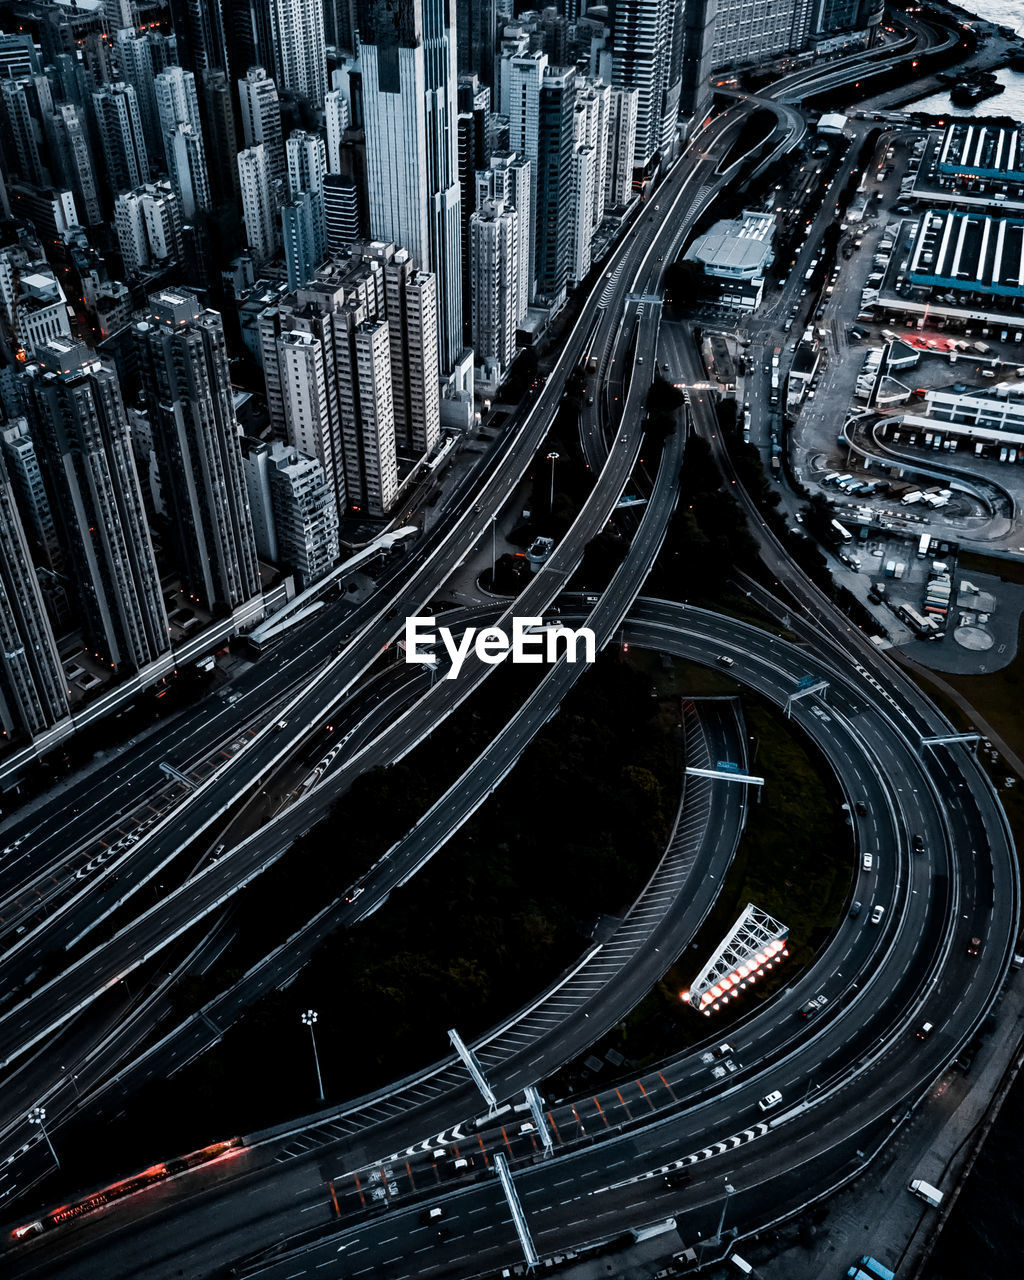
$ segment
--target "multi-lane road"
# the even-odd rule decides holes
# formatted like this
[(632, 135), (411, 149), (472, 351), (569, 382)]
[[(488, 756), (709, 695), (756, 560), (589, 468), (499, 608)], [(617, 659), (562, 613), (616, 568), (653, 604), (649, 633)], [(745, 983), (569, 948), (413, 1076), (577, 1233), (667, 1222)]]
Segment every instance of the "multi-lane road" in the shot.
[[(642, 212), (570, 335), (551, 376), (496, 452), (464, 482), (450, 511), (410, 558), (388, 570), (378, 594), (360, 610), (321, 617), (313, 633), (282, 645), (275, 675), (252, 675), (220, 725), (199, 729), (199, 716), (185, 717), (174, 732), (144, 748), (140, 771), (152, 786), (160, 762), (210, 750), (218, 730), (246, 748), (230, 753), (221, 773), (200, 785), (183, 806), (187, 838), (159, 823), (133, 849), (122, 874), (138, 883), (152, 877), (201, 833), (224, 821), (242, 795), (275, 774), (312, 730), (317, 733), (401, 625), (395, 620), (419, 611), (485, 530), (524, 473), (561, 398), (563, 385), (592, 337), (607, 383), (617, 391), (619, 404), (602, 397), (593, 416), (591, 465), (601, 475), (579, 518), (514, 611), (543, 613), (578, 564), (587, 541), (607, 520), (639, 456), (644, 396), (658, 358), (658, 278), (686, 231), (726, 179), (721, 163), (750, 106), (741, 103), (703, 127), (659, 189), (654, 210)], [(6, 1063), (21, 1056), (201, 919), (272, 861), (312, 822), (319, 808), (315, 802), (291, 809), (206, 868), (54, 980), (0, 1015)], [(961, 901), (967, 882), (957, 871), (957, 839), (974, 842), (974, 853), (1000, 860), (1001, 816), (979, 775), (962, 782), (952, 764), (946, 774), (983, 811), (989, 841), (965, 820), (956, 835), (943, 809), (928, 838), (954, 858), (949, 874), (939, 870), (923, 896), (928, 907), (948, 914), (964, 905), (975, 929), (1002, 924), (993, 885)], [(439, 717), (452, 713), (484, 671), (469, 671), (467, 682), (440, 682), (378, 733), (360, 732), (313, 793), (322, 806), (360, 770), (408, 751)], [(131, 767), (115, 762), (63, 802), (74, 811), (69, 820), (55, 804), (10, 833), (40, 861), (96, 838), (99, 817)], [(859, 645), (857, 672), (874, 671), (870, 694), (900, 726), (904, 747), (923, 726), (942, 728), (942, 720), (870, 648)], [(765, 555), (797, 601), (823, 630), (837, 664), (849, 663), (849, 624), (812, 590), (768, 535), (762, 534)], [(594, 611), (604, 635), (636, 595), (637, 581), (610, 589)], [(900, 990), (928, 962), (941, 968), (941, 952), (928, 952), (926, 921), (894, 988)], [(776, 92), (823, 87), (852, 72), (849, 66), (789, 78)], [(804, 126), (799, 114), (780, 106), (780, 151), (798, 141)], [(885, 803), (894, 818), (893, 849), (904, 853), (909, 816), (891, 798)], [(45, 920), (19, 945), (21, 957), (41, 956), (47, 937)], [(696, 397), (697, 428), (714, 436), (706, 397)], [(290, 728), (276, 735), (265, 713), (285, 707)], [(657, 546), (672, 506), (666, 502), (650, 523)], [(895, 916), (889, 915), (877, 937), (891, 937)], [(898, 63), (905, 50), (869, 56)], [(1002, 904), (1016, 912), (1016, 882)], [(614, 433), (605, 453), (599, 435), (608, 425)], [(83, 892), (80, 901), (94, 913), (95, 896)], [(984, 1000), (971, 1000), (963, 1017), (973, 1016)], [(130, 885), (120, 884), (112, 899), (123, 900)], [(891, 890), (898, 900), (905, 884), (898, 878)], [(26, 886), (16, 879), (6, 885), (12, 893)], [(936, 770), (945, 758), (941, 748), (932, 762)], [(442, 839), (447, 833), (443, 814), (437, 828)], [(110, 873), (97, 865), (97, 883)], [(687, 380), (703, 375), (694, 364)], [(458, 1089), (443, 1104), (458, 1101)], [(870, 837), (882, 841), (883, 827)]]
[[(259, 1272), (274, 1276), (347, 1275), (384, 1266), (389, 1276), (432, 1274), (434, 1266), (471, 1275), (515, 1257), (515, 1241), (490, 1170), (495, 1150), (509, 1154), (538, 1243), (546, 1249), (569, 1247), (673, 1211), (688, 1242), (707, 1230), (725, 1173), (737, 1190), (729, 1212), (738, 1226), (787, 1207), (777, 1170), (781, 1150), (796, 1152), (821, 1186), (848, 1173), (858, 1145), (920, 1093), (971, 1032), (1005, 971), (1019, 906), (1013, 852), (998, 805), (964, 747), (918, 751), (903, 720), (865, 674), (739, 622), (668, 602), (640, 601), (626, 632), (631, 642), (707, 663), (727, 653), (739, 680), (782, 705), (806, 674), (830, 680), (828, 699), (796, 703), (793, 714), (830, 760), (848, 796), (858, 848), (874, 848), (878, 859), (870, 876), (851, 868), (865, 912), (841, 926), (809, 975), (728, 1032), (736, 1071), (717, 1080), (704, 1052), (688, 1053), (602, 1095), (548, 1104), (557, 1155), (539, 1162), (535, 1137), (518, 1133), (524, 1113), (477, 1126), (484, 1109), (468, 1081), (406, 1113), (378, 1098), (377, 1124), (348, 1126), (343, 1108), (332, 1133), (326, 1116), (249, 1154), (254, 1170), (207, 1198), (189, 1201), (120, 1231), (117, 1216), (72, 1230), (63, 1263), (47, 1250), (36, 1267), (30, 1245), (13, 1274), (84, 1276), (117, 1273), (133, 1260), (140, 1276), (203, 1275), (201, 1255), (222, 1260), (321, 1225), (330, 1238)], [(499, 1098), (511, 1097), (549, 1070), (541, 1041), (484, 1068)], [(417, 1225), (424, 1201), (444, 1203), (447, 1236), (431, 1239)], [(693, 1186), (671, 1192), (663, 1187), (661, 1169), (679, 1159), (693, 1166)], [(784, 1093), (777, 1124), (765, 1130), (755, 1102), (773, 1087)], [(820, 991), (830, 998), (825, 1011), (810, 1024), (793, 1016), (803, 1001)], [(580, 1023), (616, 996), (602, 985), (573, 1016)], [(453, 1176), (454, 1148), (477, 1161), (459, 1177)], [(882, 925), (872, 927), (867, 915), (876, 904), (885, 908)], [(983, 939), (979, 957), (966, 955), (971, 936)], [(385, 1219), (373, 1189), (387, 1185)], [(926, 1020), (936, 1028), (924, 1041), (914, 1034)], [(925, 853), (912, 853), (912, 835), (924, 836)], [(570, 1033), (571, 1017), (547, 1039)], [(340, 1202), (335, 1219), (328, 1181)], [(791, 1188), (796, 1204), (807, 1183)]]

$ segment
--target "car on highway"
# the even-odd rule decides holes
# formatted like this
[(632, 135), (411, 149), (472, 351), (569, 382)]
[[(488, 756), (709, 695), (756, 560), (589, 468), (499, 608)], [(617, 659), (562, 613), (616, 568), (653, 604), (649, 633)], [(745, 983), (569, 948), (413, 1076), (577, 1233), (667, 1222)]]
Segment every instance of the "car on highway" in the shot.
[(693, 1179), (692, 1175), (682, 1170), (674, 1170), (667, 1172), (664, 1176), (663, 1183), (666, 1189), (678, 1188), (692, 1183)]
[(715, 1058), (723, 1058), (728, 1056), (735, 1052), (734, 1047), (728, 1043), (723, 1042), (712, 1049), (712, 1053)]
[(860, 816), (866, 816), (867, 812), (866, 804), (862, 801), (857, 801), (855, 804), (855, 811)]
[(870, 919), (872, 924), (876, 925), (880, 923), (884, 915), (885, 909), (883, 905), (876, 905), (872, 911)]
[(780, 1091), (776, 1090), (771, 1092), (759, 1100), (757, 1105), (763, 1113), (777, 1106), (782, 1100), (782, 1095)]
[(924, 850), (924, 842), (921, 835), (915, 833), (912, 838), (913, 849), (915, 853), (922, 853)]
[(976, 957), (980, 954), (982, 943), (980, 937), (972, 937), (969, 941), (967, 947), (967, 955), (970, 957)]
[(828, 997), (823, 994), (820, 994), (803, 1004), (798, 1011), (798, 1015), (804, 1018), (808, 1018), (813, 1016), (822, 1010), (828, 1003)]
[(716, 662), (720, 665), (726, 667), (732, 667), (734, 664), (734, 659), (727, 655), (717, 655)]
[(351, 893), (345, 896), (345, 903), (353, 903), (364, 891), (364, 887), (359, 887), (354, 889)]
[(870, 852), (865, 852), (862, 857), (862, 870), (866, 872), (871, 871), (873, 867), (873, 854)]
[(934, 1028), (932, 1022), (925, 1022), (920, 1026), (916, 1032), (917, 1039), (925, 1039), (930, 1035)]
[(848, 914), (850, 919), (854, 919), (858, 917), (862, 909), (862, 903), (858, 900), (854, 900), (851, 904)]
[(288, 723), (288, 719), (281, 719), (276, 723), (275, 728), (275, 732), (279, 732), (283, 730), (287, 727)]

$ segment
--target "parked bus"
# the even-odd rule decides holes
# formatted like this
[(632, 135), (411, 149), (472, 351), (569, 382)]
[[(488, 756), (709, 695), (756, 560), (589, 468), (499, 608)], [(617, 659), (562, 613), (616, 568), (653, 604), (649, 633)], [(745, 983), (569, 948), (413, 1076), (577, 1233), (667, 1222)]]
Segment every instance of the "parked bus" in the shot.
[(852, 535), (849, 530), (844, 527), (837, 519), (831, 519), (831, 528), (844, 544), (852, 540)]

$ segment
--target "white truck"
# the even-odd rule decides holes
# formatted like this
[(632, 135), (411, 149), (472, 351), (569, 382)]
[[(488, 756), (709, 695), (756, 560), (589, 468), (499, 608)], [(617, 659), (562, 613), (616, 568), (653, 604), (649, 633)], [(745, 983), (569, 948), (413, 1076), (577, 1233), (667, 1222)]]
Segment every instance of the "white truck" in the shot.
[(943, 1193), (924, 1180), (916, 1179), (909, 1183), (909, 1190), (932, 1207), (939, 1207), (943, 1199)]

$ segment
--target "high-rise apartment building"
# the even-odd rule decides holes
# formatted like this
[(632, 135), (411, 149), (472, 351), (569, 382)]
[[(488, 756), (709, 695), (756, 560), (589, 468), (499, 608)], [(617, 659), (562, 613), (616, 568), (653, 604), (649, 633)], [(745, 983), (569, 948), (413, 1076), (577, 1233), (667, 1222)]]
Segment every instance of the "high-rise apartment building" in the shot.
[(263, 143), (238, 152), (237, 163), (247, 246), (255, 262), (260, 265), (273, 257), (280, 243), (280, 229), (276, 214), (277, 204), (272, 194), (271, 179), (266, 151)]
[(175, 125), (165, 140), (168, 168), (172, 187), (179, 202), (184, 220), (191, 223), (199, 211), (211, 208), (211, 193), (202, 134), (185, 122)]
[(327, 69), (323, 9), (323, 0), (265, 0), (269, 18), (269, 29), (275, 77), (282, 91), (288, 91), (304, 98), (314, 107), (322, 108), (327, 88)]
[(225, 18), (230, 22), (233, 17), (230, 0), (226, 6), (223, 0), (169, 0), (172, 24), (178, 44), (181, 65), (201, 77), (201, 73), (219, 70), (225, 73), (229, 72)]
[(344, 93), (335, 88), (325, 96), (324, 109), (324, 117), (326, 132), (326, 159), (328, 172), (335, 173), (341, 172), (341, 149), (344, 134), (351, 124), (349, 103)]
[(575, 180), (573, 161), (573, 121), (575, 97), (575, 69), (546, 67), (540, 87), (538, 107), (536, 209), (536, 272), (535, 287), (537, 299), (550, 306), (558, 306), (564, 300), (567, 284), (572, 275), (572, 242), (570, 213), (573, 207)]
[(57, 528), (44, 481), (37, 448), (26, 419), (18, 416), (0, 430), (0, 452), (6, 461), (8, 474), (22, 519), (27, 538), (35, 559), (50, 571), (59, 572), (64, 564)]
[(89, 226), (102, 222), (101, 201), (94, 168), (84, 111), (72, 102), (57, 105), (47, 120), (47, 131), (53, 174), (56, 181), (72, 191), (79, 216)]
[(142, 668), (169, 649), (168, 625), (117, 375), (86, 346), (65, 339), (43, 348), (39, 362), (26, 368), (30, 415), (68, 569), (68, 582), (88, 641), (101, 658), (115, 668)]
[(418, 270), (407, 252), (381, 242), (356, 245), (348, 256), (333, 260), (280, 304), (264, 309), (258, 320), (270, 422), (293, 445), (320, 460), (331, 483), (341, 514), (349, 507), (377, 516), (387, 511), (398, 492), (397, 450), (414, 459), (433, 451), (440, 432), (436, 283), (432, 274)]
[(295, 198), (288, 201), (281, 209), (281, 224), (288, 288), (294, 290), (312, 279), (322, 259), (320, 227), (321, 220), (318, 215), (318, 207), (311, 192), (302, 190)]
[(476, 75), (486, 85), (493, 84), (498, 25), (498, 6), (495, 0), (455, 0), (457, 41), (457, 69), (460, 74)]
[(526, 316), (530, 298), (530, 254), (532, 215), (531, 192), (531, 166), (529, 161), (522, 159), (514, 152), (494, 152), (491, 157), (490, 168), (477, 174), (477, 208), (489, 201), (501, 202), (506, 211), (513, 208), (516, 212), (516, 279), (513, 300), (515, 327), (519, 327)]
[(37, 75), (3, 81), (0, 85), (0, 100), (6, 125), (5, 161), (25, 182), (41, 187), (49, 185), (50, 175), (45, 144), (45, 121), (53, 112), (53, 103), (50, 83), (45, 76)]
[(68, 716), (67, 686), (19, 512), (4, 458), (0, 451), (0, 742), (10, 737), (30, 737), (40, 734)]
[(419, 457), (431, 454), (440, 436), (437, 284), (435, 275), (417, 269), (407, 251), (388, 245), (373, 245), (365, 251), (384, 263), (384, 311), (389, 327), (395, 430), (397, 441), (408, 456)]
[(339, 173), (329, 173), (324, 176), (324, 218), (326, 255), (334, 257), (363, 237), (359, 206), (358, 191), (354, 179)]
[(155, 77), (154, 86), (158, 123), (168, 164), (171, 162), (168, 140), (175, 126), (187, 123), (201, 137), (202, 128), (195, 77), (192, 72), (187, 71), (180, 66), (170, 66)]
[(803, 48), (808, 38), (812, 8), (810, 0), (778, 0), (766, 5), (760, 0), (731, 0), (718, 6), (711, 59), (713, 67), (735, 66), (754, 61), (766, 61), (781, 54)]
[(615, 88), (631, 88), (637, 90), (637, 115), (633, 163), (636, 169), (645, 170), (657, 154), (663, 154), (669, 148), (676, 129), (681, 83), (682, 5), (675, 0), (612, 0), (609, 6), (611, 66), (611, 85)]
[(325, 295), (317, 290), (299, 289), (281, 306), (267, 308), (259, 317), (259, 332), (271, 425), (283, 433), (290, 444), (308, 455), (318, 459), (330, 484), (340, 515), (348, 504), (337, 402), (337, 378), (334, 366), (334, 344), (330, 313), (334, 290)]
[(574, 147), (573, 163), (574, 167), (570, 269), (570, 277), (577, 282), (585, 278), (591, 263), (591, 241), (604, 216), (609, 144), (610, 89), (599, 79), (577, 77), (573, 125)]
[(537, 192), (539, 141), (540, 91), (548, 64), (547, 55), (540, 51), (528, 51), (503, 58), (503, 74), (506, 86), (506, 103), (503, 109), (509, 119), (509, 149), (529, 162), (530, 189), (529, 246), (526, 270), (530, 301), (534, 299), (537, 270)]
[(136, 93), (145, 136), (153, 140), (162, 133), (157, 106), (155, 78), (168, 68), (178, 64), (178, 43), (174, 35), (164, 35), (155, 31), (138, 31), (131, 27), (117, 31), (114, 42), (113, 57), (119, 78), (132, 85)]
[(317, 266), (323, 257), (325, 239), (324, 228), (323, 185), (326, 168), (326, 153), (323, 139), (319, 134), (298, 129), (290, 135), (286, 144), (286, 161), (289, 198), (293, 201), (305, 192), (309, 194), (313, 234), (313, 255)]
[(495, 385), (501, 381), (514, 359), (516, 344), (519, 251), (518, 214), (514, 208), (507, 208), (502, 201), (487, 199), (470, 219), (472, 291), (472, 337), (475, 356), (486, 384)]
[(417, 266), (437, 276), (440, 348), (442, 375), (455, 369), (463, 344), (460, 234), (461, 224), (457, 153), (457, 71), (449, 0), (410, 0), (397, 7), (388, 0), (359, 0), (358, 9), (370, 231), (374, 238), (406, 247)]
[(393, 504), (398, 492), (398, 479), (390, 338), (388, 324), (383, 318), (358, 320), (356, 310), (342, 308), (334, 317), (335, 345), (339, 411), (342, 424), (342, 443), (349, 504), (353, 509), (375, 515), (384, 515)]
[(237, 206), (239, 195), (237, 166), (228, 160), (236, 151), (236, 134), (231, 82), (224, 71), (217, 70), (199, 72), (199, 91), (204, 139), (207, 156), (211, 198), (214, 204)]
[(147, 409), (176, 558), (186, 591), (214, 612), (232, 610), (258, 593), (260, 586), (256, 552), (243, 475), (238, 423), (235, 417), (223, 326), (219, 314), (202, 308), (193, 295), (166, 290), (150, 297), (150, 319), (136, 324), (134, 331)]
[(135, 89), (123, 81), (103, 86), (92, 94), (93, 109), (106, 166), (106, 181), (111, 194), (142, 185), (149, 179), (149, 164), (145, 137)]
[(276, 84), (263, 67), (255, 66), (248, 69), (245, 79), (238, 79), (240, 117), (246, 149), (260, 145), (264, 146), (271, 182), (284, 183), (286, 178), (286, 163), (280, 104)]
[(259, 554), (274, 563), (282, 563), (296, 570), (303, 588), (323, 577), (337, 562), (340, 552), (338, 533), (339, 519), (334, 494), (320, 462), (290, 445), (280, 442), (249, 441), (244, 454), (244, 469)]
[(181, 255), (181, 213), (178, 199), (169, 182), (147, 185), (120, 193), (115, 201), (114, 218), (119, 247), (126, 276), (164, 265)]
[(616, 209), (626, 208), (632, 198), (633, 155), (635, 150), (638, 91), (634, 88), (611, 88), (609, 100), (608, 156), (606, 170), (606, 207)]

